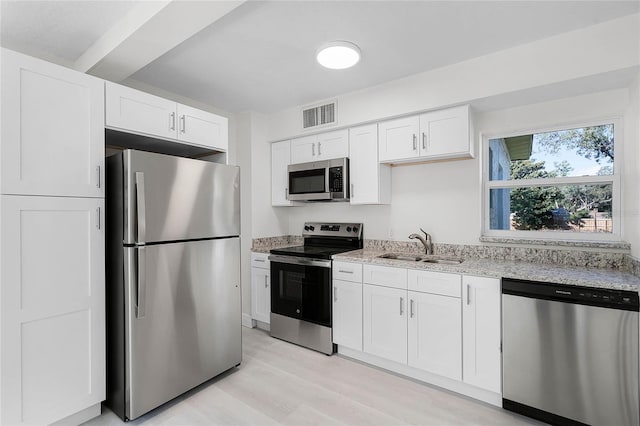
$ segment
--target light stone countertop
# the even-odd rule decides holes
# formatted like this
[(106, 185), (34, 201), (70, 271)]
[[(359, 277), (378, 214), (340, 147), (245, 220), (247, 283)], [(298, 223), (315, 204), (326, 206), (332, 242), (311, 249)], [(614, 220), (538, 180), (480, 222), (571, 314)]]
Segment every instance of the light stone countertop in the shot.
[(363, 249), (334, 255), (332, 259), (339, 261), (365, 263), (396, 267), (407, 268), (499, 278), (511, 278), (554, 283), (620, 290), (640, 291), (640, 278), (628, 273), (613, 269), (602, 269), (516, 261), (467, 258), (460, 264), (443, 264), (384, 259), (377, 257), (389, 251)]

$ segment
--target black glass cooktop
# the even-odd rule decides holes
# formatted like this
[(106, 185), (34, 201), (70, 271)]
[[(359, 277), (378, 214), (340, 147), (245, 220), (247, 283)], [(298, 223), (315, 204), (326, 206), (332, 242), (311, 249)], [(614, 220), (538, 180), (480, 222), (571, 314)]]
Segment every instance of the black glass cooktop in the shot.
[(332, 255), (354, 250), (358, 248), (348, 247), (337, 247), (315, 246), (306, 246), (300, 246), (288, 247), (273, 249), (269, 252), (272, 254), (281, 255), (322, 259), (331, 259)]

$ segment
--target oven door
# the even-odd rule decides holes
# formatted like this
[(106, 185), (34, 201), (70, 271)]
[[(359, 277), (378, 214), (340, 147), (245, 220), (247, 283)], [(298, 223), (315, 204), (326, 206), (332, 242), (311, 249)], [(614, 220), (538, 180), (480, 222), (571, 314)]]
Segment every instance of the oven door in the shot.
[(269, 256), (271, 268), (271, 312), (282, 315), (326, 326), (331, 328), (331, 260), (326, 260), (273, 255)]

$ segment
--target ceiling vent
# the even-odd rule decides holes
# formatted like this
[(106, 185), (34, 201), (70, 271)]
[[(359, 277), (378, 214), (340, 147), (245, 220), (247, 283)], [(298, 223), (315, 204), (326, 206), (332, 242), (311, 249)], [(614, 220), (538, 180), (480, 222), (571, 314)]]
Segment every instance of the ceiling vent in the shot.
[(334, 124), (336, 123), (336, 100), (329, 103), (310, 107), (305, 107), (302, 111), (303, 125), (303, 129), (317, 128), (318, 127)]

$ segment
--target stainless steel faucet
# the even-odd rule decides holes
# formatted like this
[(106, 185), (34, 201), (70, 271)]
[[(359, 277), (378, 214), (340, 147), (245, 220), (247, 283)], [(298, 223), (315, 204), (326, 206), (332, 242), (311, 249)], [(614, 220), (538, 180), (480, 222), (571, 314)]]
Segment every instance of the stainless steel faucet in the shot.
[(418, 234), (414, 233), (413, 233), (408, 236), (409, 239), (417, 239), (421, 241), (421, 242), (424, 246), (426, 255), (432, 255), (433, 253), (433, 245), (432, 240), (430, 234), (429, 234), (421, 228), (420, 227), (420, 231), (421, 231), (425, 234), (425, 238)]

